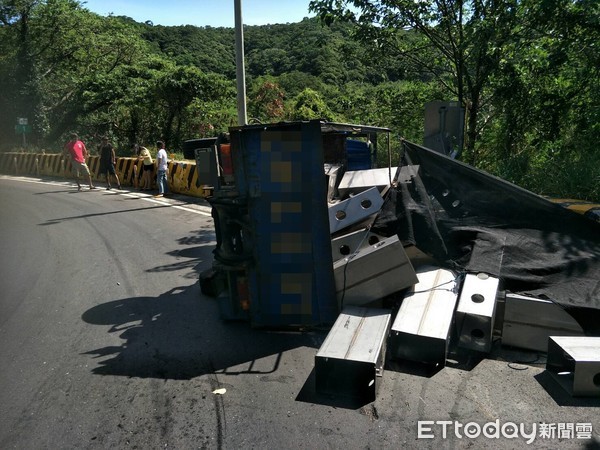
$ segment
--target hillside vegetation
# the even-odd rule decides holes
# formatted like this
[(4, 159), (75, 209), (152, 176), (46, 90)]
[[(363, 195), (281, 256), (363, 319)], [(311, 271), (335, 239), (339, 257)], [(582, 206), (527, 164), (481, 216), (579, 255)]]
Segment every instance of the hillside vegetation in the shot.
[[(340, 5), (336, 10), (327, 0), (310, 2), (318, 17), (288, 24), (245, 27), (248, 116), (253, 121), (268, 122), (318, 118), (392, 128), (396, 143), (400, 137), (419, 143), (423, 140), (424, 104), (433, 100), (460, 101), (467, 113), (465, 147), (462, 158), (469, 163), (541, 194), (600, 201), (600, 46), (600, 3), (590, 0), (530, 1), (452, 1), (394, 2), (395, 6), (375, 8), (372, 1), (356, 1), (360, 16)], [(210, 136), (237, 125), (234, 29), (185, 26), (169, 27), (137, 22), (127, 17), (102, 17), (85, 9), (85, 4), (72, 0), (8, 0), (0, 5), (0, 151), (22, 148), (23, 136), (15, 133), (16, 118), (28, 118), (27, 150), (59, 151), (69, 131), (77, 131), (92, 149), (102, 135), (108, 134), (125, 156), (134, 142), (148, 145), (163, 138), (171, 151), (178, 151), (186, 139)]]

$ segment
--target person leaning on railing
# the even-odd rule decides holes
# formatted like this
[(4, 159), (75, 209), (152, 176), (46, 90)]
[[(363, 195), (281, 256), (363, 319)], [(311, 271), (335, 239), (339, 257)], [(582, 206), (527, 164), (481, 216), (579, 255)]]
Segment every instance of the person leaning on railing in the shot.
[(141, 184), (140, 190), (151, 190), (152, 182), (152, 177), (154, 169), (154, 162), (151, 155), (149, 150), (141, 145), (138, 159), (143, 160)]

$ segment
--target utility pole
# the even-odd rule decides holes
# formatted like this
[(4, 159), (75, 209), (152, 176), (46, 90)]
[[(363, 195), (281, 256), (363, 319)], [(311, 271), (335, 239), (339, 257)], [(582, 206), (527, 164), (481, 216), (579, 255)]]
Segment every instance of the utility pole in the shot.
[(241, 0), (235, 0), (235, 19), (236, 55), (236, 70), (237, 90), (238, 124), (242, 126), (247, 124), (246, 99), (245, 73), (244, 48), (242, 9)]

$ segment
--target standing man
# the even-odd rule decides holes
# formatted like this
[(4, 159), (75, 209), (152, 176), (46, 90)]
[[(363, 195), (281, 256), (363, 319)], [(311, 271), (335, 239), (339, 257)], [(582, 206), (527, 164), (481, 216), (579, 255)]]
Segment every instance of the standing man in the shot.
[(158, 149), (156, 160), (157, 164), (157, 182), (159, 193), (154, 197), (163, 197), (167, 192), (168, 187), (167, 176), (167, 170), (168, 166), (167, 161), (167, 153), (165, 149), (165, 145), (163, 141), (157, 141), (156, 145)]
[(121, 185), (117, 174), (115, 169), (116, 159), (114, 148), (110, 142), (109, 143), (109, 138), (105, 136), (102, 139), (102, 143), (100, 149), (100, 164), (99, 175), (104, 174), (106, 178), (107, 186), (107, 190), (111, 190), (110, 178), (111, 173), (116, 181), (119, 190), (121, 190)]
[(87, 178), (90, 189), (95, 189), (92, 183), (90, 171), (85, 161), (88, 154), (85, 144), (79, 139), (77, 133), (70, 133), (70, 141), (65, 144), (63, 154), (68, 154), (71, 159), (72, 169), (76, 177), (76, 181), (78, 186), (78, 191), (82, 191), (82, 188), (79, 180), (80, 176), (80, 172), (83, 172)]

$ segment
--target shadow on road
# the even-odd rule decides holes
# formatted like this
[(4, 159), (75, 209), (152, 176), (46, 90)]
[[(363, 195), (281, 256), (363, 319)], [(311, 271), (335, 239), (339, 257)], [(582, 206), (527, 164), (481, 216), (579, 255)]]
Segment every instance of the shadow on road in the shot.
[(562, 407), (589, 407), (596, 408), (600, 407), (600, 398), (586, 397), (574, 397), (555, 381), (552, 375), (547, 370), (534, 376), (536, 380), (545, 390), (556, 403), (558, 405)]
[(57, 224), (66, 221), (80, 219), (84, 219), (92, 217), (126, 213), (129, 214), (135, 211), (149, 210), (154, 209), (165, 208), (169, 208), (171, 205), (160, 205), (156, 206), (150, 206), (146, 207), (115, 211), (104, 211), (97, 213), (84, 214), (80, 215), (53, 219), (49, 219), (45, 222), (37, 225), (45, 226)]
[(79, 194), (84, 191), (78, 191), (76, 187), (65, 190), (59, 190), (43, 192), (39, 192), (32, 194), (34, 195), (38, 195), (59, 194)]
[(229, 375), (248, 374), (272, 374), (278, 370), (282, 353), (288, 350), (300, 347), (318, 347), (324, 337), (318, 334), (290, 331), (273, 331), (252, 329), (248, 322), (224, 322), (220, 316), (218, 300), (207, 297), (201, 294), (197, 276), (201, 271), (208, 268), (212, 258), (208, 257), (214, 237), (213, 231), (208, 229), (178, 240), (181, 247), (168, 253), (180, 260), (175, 263), (150, 269), (150, 273), (174, 271), (184, 269), (193, 274), (196, 281), (193, 285), (173, 288), (156, 297), (130, 297), (101, 304), (85, 311), (81, 318), (89, 324), (109, 326), (108, 334), (116, 333), (123, 342), (120, 346), (110, 345), (84, 352), (98, 359), (98, 364), (93, 370), (94, 374), (163, 379), (189, 379), (209, 373), (225, 373)]
[[(95, 374), (164, 379), (189, 379), (209, 373), (221, 372), (229, 374), (264, 374), (273, 373), (278, 369), (281, 353), (300, 346), (312, 346), (314, 338), (300, 332), (272, 332), (250, 328), (248, 323), (225, 322), (220, 319), (216, 300), (202, 296), (198, 284), (188, 287), (172, 289), (157, 297), (128, 298), (104, 303), (86, 311), (82, 317), (85, 322), (97, 325), (110, 325), (109, 333), (116, 333), (125, 342), (120, 346), (109, 346), (84, 352), (102, 359), (93, 370)], [(272, 355), (277, 355), (271, 365), (256, 361)]]

